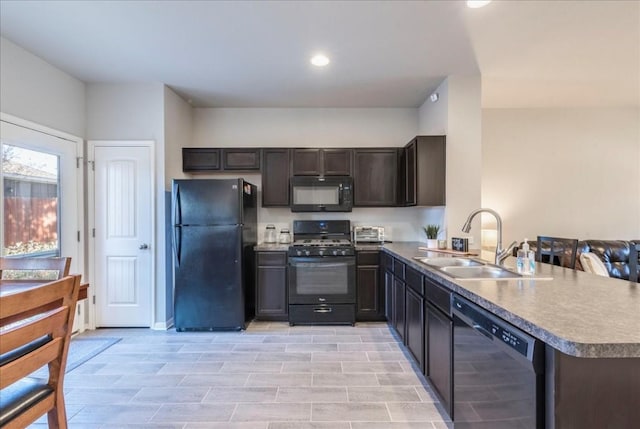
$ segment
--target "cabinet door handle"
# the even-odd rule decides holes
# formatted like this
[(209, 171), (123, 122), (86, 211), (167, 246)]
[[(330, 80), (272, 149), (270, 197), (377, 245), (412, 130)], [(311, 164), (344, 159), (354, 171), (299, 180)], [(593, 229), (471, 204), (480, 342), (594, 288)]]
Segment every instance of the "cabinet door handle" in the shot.
[(313, 312), (314, 311), (316, 313), (330, 313), (332, 312), (332, 308), (314, 308)]

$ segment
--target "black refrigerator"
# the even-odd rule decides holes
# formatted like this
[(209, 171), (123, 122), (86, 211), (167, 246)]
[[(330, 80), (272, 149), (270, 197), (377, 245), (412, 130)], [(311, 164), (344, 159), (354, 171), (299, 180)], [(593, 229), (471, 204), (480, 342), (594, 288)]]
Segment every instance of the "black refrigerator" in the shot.
[(245, 328), (245, 323), (253, 318), (255, 310), (254, 297), (254, 257), (253, 249), (257, 240), (257, 187), (241, 179), (205, 180), (172, 180), (172, 208), (174, 284), (174, 323), (177, 331), (196, 330), (241, 330)]

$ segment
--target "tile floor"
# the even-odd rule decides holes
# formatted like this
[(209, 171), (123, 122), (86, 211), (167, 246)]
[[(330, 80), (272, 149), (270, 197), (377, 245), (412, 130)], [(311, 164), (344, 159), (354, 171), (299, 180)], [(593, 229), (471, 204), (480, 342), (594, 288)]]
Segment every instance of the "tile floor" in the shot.
[[(435, 395), (412, 365), (403, 347), (385, 323), (359, 323), (355, 326), (290, 326), (286, 323), (252, 322), (245, 332), (180, 333), (139, 329), (104, 329), (86, 332), (80, 335), (118, 337), (122, 340), (67, 374), (65, 384), (67, 409), (70, 428), (143, 428), (284, 429), (438, 429), (451, 428)], [(46, 428), (45, 420), (41, 418), (32, 428)]]

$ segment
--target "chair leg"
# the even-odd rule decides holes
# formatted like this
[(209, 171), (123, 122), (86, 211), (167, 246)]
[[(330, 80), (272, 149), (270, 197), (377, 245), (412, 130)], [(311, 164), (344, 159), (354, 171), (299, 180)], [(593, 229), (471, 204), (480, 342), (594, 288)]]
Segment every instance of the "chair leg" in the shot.
[(48, 425), (49, 429), (67, 429), (67, 423), (65, 405), (64, 400), (60, 398), (57, 398), (56, 404), (48, 413)]

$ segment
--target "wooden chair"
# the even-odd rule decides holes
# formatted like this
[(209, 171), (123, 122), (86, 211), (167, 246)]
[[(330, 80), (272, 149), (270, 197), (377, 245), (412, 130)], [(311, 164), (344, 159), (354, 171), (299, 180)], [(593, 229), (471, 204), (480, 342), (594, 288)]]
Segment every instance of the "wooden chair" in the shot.
[(60, 279), (69, 275), (69, 271), (71, 262), (71, 258), (67, 257), (33, 258), (14, 258), (2, 257), (0, 260), (0, 278), (6, 278), (5, 271), (13, 271), (13, 278), (35, 279), (47, 279), (51, 280)]
[(635, 282), (639, 282), (639, 277), (638, 268), (640, 263), (639, 259), (640, 253), (640, 243), (634, 243), (630, 243), (629, 266), (629, 281)]
[(572, 239), (542, 236), (537, 236), (536, 257), (536, 261), (543, 262), (568, 268), (575, 269), (578, 241), (577, 239)]
[[(63, 384), (71, 333), (80, 284), (80, 274), (42, 284), (22, 292), (0, 295), (0, 389), (0, 428), (25, 428), (47, 412), (49, 428), (66, 428), (67, 424), (63, 390)], [(34, 378), (31, 373), (48, 364), (49, 379)]]

